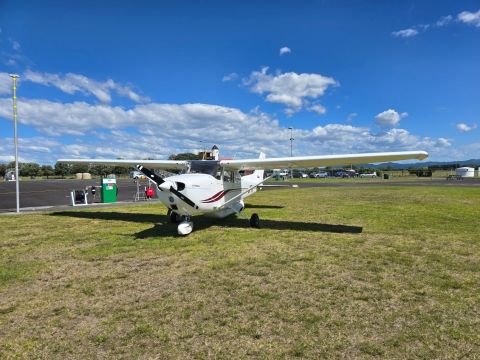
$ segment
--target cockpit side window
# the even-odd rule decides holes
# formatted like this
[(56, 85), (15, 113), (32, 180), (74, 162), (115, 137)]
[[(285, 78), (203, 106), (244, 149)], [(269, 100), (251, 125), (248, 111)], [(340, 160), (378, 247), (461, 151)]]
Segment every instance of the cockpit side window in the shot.
[(194, 160), (190, 162), (189, 173), (194, 173), (207, 174), (215, 177), (220, 168), (219, 163), (218, 161), (204, 160), (206, 161), (198, 160)]

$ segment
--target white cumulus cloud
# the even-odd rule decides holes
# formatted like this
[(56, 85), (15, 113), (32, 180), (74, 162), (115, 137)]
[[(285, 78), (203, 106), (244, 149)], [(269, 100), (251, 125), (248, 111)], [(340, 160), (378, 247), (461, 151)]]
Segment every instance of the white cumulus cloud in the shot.
[(11, 94), (12, 90), (12, 81), (8, 73), (6, 73), (0, 72), (0, 95), (9, 94)]
[[(103, 104), (88, 104), (84, 102), (65, 103), (45, 100), (21, 98), (18, 105), (19, 122), (37, 130), (43, 136), (34, 138), (24, 138), (20, 151), (23, 159), (45, 163), (54, 163), (59, 157), (156, 158), (167, 158), (171, 153), (199, 151), (205, 142), (218, 145), (223, 155), (241, 158), (258, 156), (259, 149), (265, 151), (269, 157), (289, 155), (289, 130), (280, 124), (276, 118), (257, 109), (247, 113), (235, 108), (200, 103), (182, 104), (148, 103), (136, 105), (129, 109)], [(403, 129), (394, 128), (377, 134), (371, 128), (337, 124), (327, 124), (309, 129), (295, 129), (294, 155), (304, 155), (385, 151), (420, 150), (438, 152), (451, 144), (448, 140), (416, 136)], [(11, 100), (3, 97), (0, 101), (0, 118), (11, 121)], [(12, 154), (11, 139), (7, 139), (0, 148), (5, 155)], [(64, 144), (63, 135), (74, 135), (74, 140), (68, 136), (69, 144)]]
[(461, 22), (477, 27), (480, 27), (480, 10), (476, 12), (463, 11), (457, 15), (457, 19)]
[(138, 94), (129, 87), (117, 83), (111, 79), (102, 82), (92, 79), (80, 74), (68, 73), (64, 75), (60, 74), (43, 73), (27, 70), (23, 76), (23, 80), (47, 86), (53, 86), (68, 94), (80, 93), (86, 95), (92, 95), (100, 101), (104, 103), (110, 103), (112, 99), (112, 92), (115, 91), (118, 95), (126, 97), (137, 103), (149, 101), (148, 99)]
[[(431, 24), (418, 24), (406, 29), (401, 30), (392, 32), (391, 34), (396, 37), (407, 38), (415, 36), (430, 29), (435, 28), (444, 27), (450, 25), (454, 20), (454, 16), (450, 15), (445, 15), (447, 16), (443, 16), (435, 22)], [(476, 12), (464, 11), (460, 13), (456, 16), (456, 21), (459, 22), (477, 27), (480, 27), (480, 9)]]
[(378, 126), (385, 128), (397, 126), (400, 122), (401, 119), (406, 117), (409, 114), (405, 112), (399, 114), (396, 110), (390, 109), (387, 110), (380, 113), (375, 116), (375, 120)]
[(327, 111), (325, 107), (319, 104), (316, 104), (311, 106), (307, 109), (318, 114), (319, 115), (324, 115), (326, 112)]
[(238, 74), (235, 72), (233, 72), (227, 75), (223, 76), (222, 81), (225, 82), (234, 80), (238, 78)]
[(446, 15), (448, 16), (443, 16), (434, 24), (438, 27), (442, 27), (448, 25), (453, 20), (453, 16), (451, 15)]
[(275, 75), (268, 74), (268, 67), (265, 67), (258, 71), (253, 72), (248, 79), (244, 80), (244, 84), (250, 86), (251, 91), (258, 94), (266, 95), (265, 100), (272, 103), (277, 103), (285, 105), (290, 113), (298, 111), (308, 103), (308, 99), (316, 99), (324, 95), (327, 89), (331, 86), (338, 85), (338, 82), (333, 78), (314, 73), (304, 73), (298, 74), (294, 72), (282, 73)]
[(443, 147), (448, 147), (452, 145), (450, 140), (445, 138), (438, 138), (436, 142), (438, 146)]
[(21, 49), (21, 46), (19, 42), (15, 40), (12, 40), (12, 46), (13, 50), (18, 51)]
[(282, 47), (281, 49), (280, 47), (279, 54), (280, 56), (291, 53), (291, 49), (288, 47)]
[(461, 132), (469, 132), (477, 128), (477, 126), (476, 124), (470, 125), (472, 126), (465, 124), (467, 123), (457, 123), (456, 126), (457, 130)]
[(409, 29), (398, 30), (400, 31), (395, 31), (391, 33), (393, 36), (398, 37), (406, 38), (413, 37), (419, 34), (418, 30), (417, 30), (413, 28), (407, 28)]
[(354, 120), (358, 115), (358, 113), (354, 112), (350, 113), (347, 117), (347, 120), (350, 121)]

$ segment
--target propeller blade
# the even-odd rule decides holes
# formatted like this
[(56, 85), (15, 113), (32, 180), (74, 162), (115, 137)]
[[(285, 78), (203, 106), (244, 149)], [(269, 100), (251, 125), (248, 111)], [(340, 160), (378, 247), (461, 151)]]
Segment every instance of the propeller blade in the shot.
[(150, 170), (146, 168), (141, 165), (137, 165), (136, 168), (152, 181), (157, 184), (157, 187), (161, 190), (159, 186), (161, 184), (164, 182), (164, 179)]

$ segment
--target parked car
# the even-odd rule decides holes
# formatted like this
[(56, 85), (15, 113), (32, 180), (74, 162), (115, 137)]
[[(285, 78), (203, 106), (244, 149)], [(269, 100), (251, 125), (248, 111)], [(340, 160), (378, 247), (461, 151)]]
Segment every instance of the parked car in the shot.
[(326, 178), (330, 175), (326, 172), (322, 172), (314, 174), (314, 177), (317, 178)]
[(130, 177), (134, 180), (140, 179), (141, 180), (145, 179), (146, 178), (144, 174), (139, 171), (131, 171), (130, 173)]
[(376, 178), (377, 176), (377, 174), (375, 173), (362, 173), (364, 174), (360, 174), (359, 177), (362, 178)]
[(347, 178), (352, 178), (357, 176), (358, 174), (354, 171), (356, 170), (344, 170), (336, 173), (336, 177)]
[(15, 172), (14, 170), (10, 170), (6, 172), (5, 177), (5, 181), (15, 181)]

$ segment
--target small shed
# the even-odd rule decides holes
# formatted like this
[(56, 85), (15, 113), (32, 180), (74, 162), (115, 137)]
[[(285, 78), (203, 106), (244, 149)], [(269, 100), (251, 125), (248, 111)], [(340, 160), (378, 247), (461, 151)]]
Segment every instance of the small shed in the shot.
[(90, 173), (76, 173), (76, 179), (82, 179), (87, 180), (85, 179), (90, 179), (92, 178)]
[(474, 177), (474, 168), (468, 167), (461, 167), (456, 169), (456, 175), (462, 177)]

